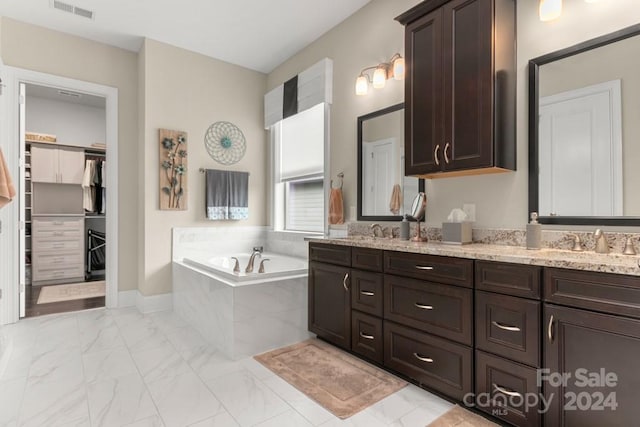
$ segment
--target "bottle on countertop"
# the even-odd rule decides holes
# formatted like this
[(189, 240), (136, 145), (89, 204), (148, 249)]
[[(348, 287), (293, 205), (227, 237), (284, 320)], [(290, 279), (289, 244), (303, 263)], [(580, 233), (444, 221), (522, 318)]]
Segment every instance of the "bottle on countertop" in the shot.
[(401, 223), (400, 228), (400, 236), (399, 236), (401, 240), (409, 240), (410, 234), (410, 229), (409, 222), (407, 218), (407, 215), (405, 214)]
[(530, 217), (530, 221), (526, 227), (526, 245), (527, 249), (541, 249), (541, 224), (537, 220), (538, 216), (537, 212), (531, 212)]

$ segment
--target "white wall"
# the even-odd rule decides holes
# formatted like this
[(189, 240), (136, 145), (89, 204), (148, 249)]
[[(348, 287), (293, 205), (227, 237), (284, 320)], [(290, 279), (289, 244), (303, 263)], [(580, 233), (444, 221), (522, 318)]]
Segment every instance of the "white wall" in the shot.
[[(147, 39), (144, 44), (144, 50), (140, 60), (141, 80), (144, 110), (140, 125), (144, 130), (140, 167), (144, 172), (139, 183), (145, 196), (139, 209), (139, 227), (143, 232), (139, 289), (145, 296), (171, 292), (171, 231), (173, 227), (203, 227), (234, 226), (238, 227), (266, 225), (266, 167), (268, 156), (266, 135), (263, 126), (263, 97), (266, 87), (266, 75), (165, 44)], [(188, 209), (184, 211), (159, 211), (159, 149), (158, 128), (185, 131), (188, 135)], [(249, 172), (249, 219), (245, 221), (208, 221), (205, 217), (205, 176), (199, 173), (198, 168), (212, 168)], [(204, 144), (204, 135), (209, 126), (218, 121), (229, 121), (242, 129), (248, 145), (244, 158), (234, 165), (222, 166), (209, 157)]]
[[(556, 21), (545, 23), (538, 20), (537, 1), (532, 0), (517, 1), (517, 153), (517, 172), (493, 175), (441, 179), (427, 182), (426, 190), (429, 199), (426, 222), (432, 226), (440, 226), (452, 208), (461, 207), (463, 203), (475, 203), (477, 208), (477, 227), (502, 228), (523, 228), (527, 218), (528, 202), (528, 118), (527, 97), (528, 83), (527, 64), (529, 59), (629, 26), (640, 21), (640, 8), (635, 0), (604, 1), (592, 4), (576, 0), (565, 1), (563, 16)], [(270, 73), (267, 86), (271, 89), (325, 56), (334, 59), (334, 103), (332, 107), (331, 136), (331, 176), (345, 170), (345, 209), (356, 204), (356, 118), (361, 115), (403, 101), (403, 83), (389, 80), (385, 89), (373, 90), (365, 97), (357, 97), (354, 90), (355, 80), (361, 69), (389, 59), (394, 52), (404, 50), (403, 27), (392, 19), (419, 2), (414, 0), (372, 0), (369, 4)]]
[(87, 147), (94, 143), (106, 143), (106, 109), (96, 107), (32, 96), (27, 96), (26, 109), (26, 132), (35, 132), (56, 135), (59, 144)]

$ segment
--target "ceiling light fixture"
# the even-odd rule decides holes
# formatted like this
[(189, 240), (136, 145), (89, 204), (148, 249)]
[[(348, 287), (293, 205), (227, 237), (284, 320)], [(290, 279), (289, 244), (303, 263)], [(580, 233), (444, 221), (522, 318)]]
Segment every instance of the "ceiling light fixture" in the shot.
[(361, 74), (357, 77), (355, 87), (356, 95), (366, 95), (368, 92), (370, 82), (375, 89), (384, 88), (387, 79), (393, 78), (396, 80), (403, 80), (405, 75), (405, 62), (403, 57), (399, 53), (395, 53), (388, 62), (381, 63), (375, 66), (367, 67), (361, 70)]
[(539, 5), (539, 19), (544, 22), (552, 21), (560, 17), (562, 10), (562, 0), (540, 0)]

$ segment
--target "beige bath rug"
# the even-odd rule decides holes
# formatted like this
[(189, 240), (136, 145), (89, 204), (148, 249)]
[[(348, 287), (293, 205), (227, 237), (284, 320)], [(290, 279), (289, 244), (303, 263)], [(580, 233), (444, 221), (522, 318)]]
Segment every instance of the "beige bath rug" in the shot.
[(427, 427), (499, 427), (499, 425), (492, 422), (457, 405), (428, 425)]
[(38, 297), (37, 304), (42, 304), (65, 301), (105, 296), (105, 292), (106, 286), (105, 281), (97, 281), (93, 282), (60, 285), (44, 286), (41, 289)]
[(406, 382), (317, 339), (312, 339), (294, 345), (275, 350), (256, 356), (255, 359), (338, 417), (343, 419), (351, 416), (406, 386)]

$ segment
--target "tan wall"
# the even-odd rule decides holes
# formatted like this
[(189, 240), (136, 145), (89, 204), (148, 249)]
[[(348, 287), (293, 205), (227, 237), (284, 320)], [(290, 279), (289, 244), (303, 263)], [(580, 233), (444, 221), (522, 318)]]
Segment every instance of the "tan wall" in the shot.
[[(268, 155), (266, 135), (263, 129), (263, 97), (266, 90), (266, 75), (152, 40), (146, 40), (141, 61), (144, 68), (144, 86), (141, 90), (144, 108), (141, 124), (144, 129), (144, 178), (140, 181), (145, 195), (140, 227), (144, 227), (144, 276), (140, 281), (140, 291), (145, 295), (171, 292), (171, 229), (175, 227), (196, 226), (266, 225), (266, 159)], [(158, 133), (160, 127), (188, 132), (188, 211), (160, 211), (158, 189), (159, 162)], [(225, 169), (250, 172), (249, 187), (249, 221), (212, 221), (205, 220), (204, 176), (198, 172), (199, 168)], [(247, 142), (246, 154), (240, 162), (231, 166), (223, 166), (211, 159), (205, 149), (204, 136), (208, 127), (216, 121), (230, 121), (242, 130)]]
[(544, 65), (540, 69), (539, 79), (540, 87), (540, 97), (556, 94), (614, 80), (621, 80), (622, 94), (622, 113), (623, 185), (624, 215), (640, 217), (640, 200), (637, 196), (636, 183), (640, 183), (640, 168), (636, 167), (640, 156), (640, 121), (636, 119), (640, 116), (640, 98), (636, 95), (640, 93), (640, 54), (640, 35), (619, 42)]
[[(517, 59), (517, 148), (518, 152), (517, 173), (445, 179), (427, 182), (426, 190), (428, 195), (427, 224), (438, 226), (445, 220), (450, 210), (465, 203), (475, 203), (477, 214), (476, 227), (506, 227), (523, 228), (527, 218), (528, 170), (527, 64), (530, 59), (636, 23), (640, 21), (640, 10), (637, 6), (637, 0), (621, 0), (591, 4), (580, 1), (565, 2), (563, 15), (559, 20), (549, 23), (540, 22), (537, 16), (537, 0), (517, 1), (518, 54)], [(334, 59), (334, 100), (331, 116), (331, 175), (345, 170), (345, 207), (356, 206), (356, 118), (361, 115), (403, 101), (403, 83), (390, 81), (384, 89), (373, 90), (365, 97), (357, 97), (354, 90), (355, 80), (361, 68), (386, 60), (396, 51), (403, 51), (403, 29), (393, 18), (419, 2), (412, 0), (372, 0), (369, 4), (276, 69), (268, 77), (268, 87), (272, 88), (324, 57)]]
[(6, 65), (111, 86), (118, 89), (119, 110), (118, 119), (118, 137), (119, 141), (118, 158), (118, 210), (119, 267), (118, 282), (120, 291), (136, 289), (138, 263), (136, 222), (128, 219), (136, 218), (137, 213), (136, 204), (139, 196), (137, 184), (137, 88), (137, 55), (131, 52), (62, 33), (23, 23), (3, 17), (1, 29), (2, 59)]

